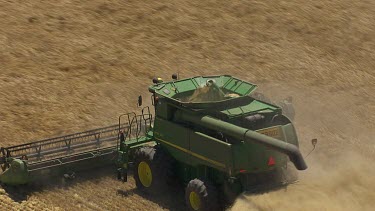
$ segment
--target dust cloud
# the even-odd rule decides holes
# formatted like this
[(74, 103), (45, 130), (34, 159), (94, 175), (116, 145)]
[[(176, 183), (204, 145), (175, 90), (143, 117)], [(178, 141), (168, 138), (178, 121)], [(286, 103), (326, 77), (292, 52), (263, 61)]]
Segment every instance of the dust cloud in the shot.
[(280, 190), (259, 195), (248, 195), (244, 194), (239, 197), (231, 210), (233, 211), (246, 210), (372, 210), (375, 204), (375, 182), (373, 177), (375, 170), (367, 164), (373, 161), (365, 158), (357, 153), (348, 153), (346, 156), (338, 158), (332, 158), (338, 166), (336, 168), (334, 164), (328, 166), (323, 166), (324, 160), (309, 160), (310, 165), (308, 173), (300, 173), (300, 181), (285, 188)]
[[(261, 194), (241, 194), (230, 210), (234, 211), (253, 210), (372, 210), (375, 205), (375, 167), (374, 163), (375, 155), (374, 150), (375, 146), (372, 139), (374, 131), (370, 118), (365, 119), (357, 117), (371, 109), (366, 108), (356, 112), (352, 111), (361, 108), (353, 107), (347, 111), (344, 106), (338, 107), (329, 106), (333, 104), (345, 105), (350, 101), (359, 102), (366, 100), (355, 97), (351, 92), (343, 95), (324, 93), (325, 90), (314, 93), (299, 93), (295, 89), (290, 92), (295, 91), (297, 100), (296, 105), (297, 115), (296, 126), (302, 143), (301, 150), (305, 155), (310, 151), (307, 138), (319, 137), (317, 148), (306, 160), (309, 167), (306, 171), (299, 172), (299, 181), (282, 189)], [(310, 96), (311, 100), (307, 106), (304, 96)], [(278, 93), (287, 92), (285, 88)], [(319, 100), (314, 100), (316, 96)]]

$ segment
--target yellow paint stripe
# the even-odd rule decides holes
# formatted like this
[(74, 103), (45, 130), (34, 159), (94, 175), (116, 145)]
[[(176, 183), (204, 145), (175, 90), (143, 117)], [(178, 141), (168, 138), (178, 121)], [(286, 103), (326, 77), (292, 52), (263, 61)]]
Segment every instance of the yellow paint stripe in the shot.
[(264, 129), (256, 130), (256, 132), (260, 133), (267, 136), (278, 139), (280, 139), (281, 135), (280, 134), (280, 127), (278, 126), (274, 126), (276, 127), (272, 127)]
[(156, 139), (158, 140), (173, 147), (178, 149), (182, 151), (198, 158), (206, 161), (222, 168), (225, 169), (225, 164), (219, 162), (214, 160), (212, 160), (199, 154), (195, 153), (191, 151), (176, 145), (161, 139), (157, 138)]

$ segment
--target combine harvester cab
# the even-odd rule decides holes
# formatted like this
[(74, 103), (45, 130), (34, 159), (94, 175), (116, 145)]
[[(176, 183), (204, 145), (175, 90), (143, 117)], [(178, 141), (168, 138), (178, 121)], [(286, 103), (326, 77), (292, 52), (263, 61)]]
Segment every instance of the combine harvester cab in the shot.
[(190, 78), (179, 80), (174, 74), (172, 82), (164, 82), (160, 79), (154, 79), (154, 85), (149, 87), (155, 109), (155, 117), (153, 129), (153, 138), (157, 145), (153, 147), (142, 147), (135, 152), (134, 165), (134, 177), (139, 188), (152, 192), (159, 192), (162, 184), (169, 184), (172, 178), (177, 178), (186, 184), (186, 201), (190, 210), (213, 210), (218, 209), (219, 199), (222, 194), (230, 201), (241, 192), (251, 190), (257, 185), (274, 182), (279, 172), (285, 169), (289, 160), (293, 163), (298, 170), (305, 170), (307, 166), (299, 150), (296, 132), (292, 123), (287, 117), (283, 115), (280, 107), (253, 98), (249, 95), (256, 89), (256, 85), (241, 80), (228, 75)]

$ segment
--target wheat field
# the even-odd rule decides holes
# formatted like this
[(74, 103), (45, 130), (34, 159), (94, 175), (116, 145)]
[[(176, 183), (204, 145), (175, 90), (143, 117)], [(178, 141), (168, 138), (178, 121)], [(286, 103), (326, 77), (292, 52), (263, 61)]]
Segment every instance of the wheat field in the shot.
[[(311, 138), (318, 138), (319, 142), (316, 150), (307, 159), (309, 170), (300, 173), (300, 181), (282, 190), (257, 195), (245, 194), (241, 195), (230, 210), (372, 210), (375, 205), (375, 141), (375, 1), (369, 0), (358, 1), (340, 0), (303, 1), (215, 0), (198, 1), (72, 0), (55, 0), (15, 1), (2, 0), (0, 7), (0, 146), (8, 146), (58, 135), (114, 124), (119, 114), (130, 111), (139, 111), (136, 105), (137, 95), (142, 95), (149, 104), (147, 87), (155, 76), (169, 79), (177, 71), (182, 78), (200, 75), (228, 74), (259, 84), (259, 90), (275, 100), (293, 96), (296, 113), (295, 121), (303, 155), (311, 150), (310, 142)], [(168, 192), (156, 197), (136, 192), (134, 180), (130, 178), (128, 183), (117, 182), (112, 166), (78, 174), (76, 180), (68, 184), (58, 182), (60, 178), (51, 178), (51, 182), (20, 188), (0, 187), (0, 210), (185, 210), (183, 191)]]

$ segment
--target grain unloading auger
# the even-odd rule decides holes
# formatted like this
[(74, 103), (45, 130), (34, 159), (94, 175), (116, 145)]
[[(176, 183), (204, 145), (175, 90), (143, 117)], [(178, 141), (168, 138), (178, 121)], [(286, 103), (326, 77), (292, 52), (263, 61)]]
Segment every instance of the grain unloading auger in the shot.
[[(133, 113), (120, 116), (119, 125), (93, 131), (13, 147), (3, 148), (1, 162), (5, 170), (0, 178), (3, 183), (14, 184), (26, 183), (45, 169), (54, 172), (72, 170), (80, 170), (114, 162), (117, 163), (118, 179), (127, 181), (129, 164), (133, 164), (134, 169), (133, 174), (137, 187), (148, 192), (160, 192), (163, 186), (178, 181), (186, 185), (185, 196), (189, 210), (218, 210), (221, 199), (232, 199), (240, 193), (249, 190), (258, 185), (277, 182), (283, 178), (281, 173), (285, 172), (288, 161), (291, 161), (298, 170), (305, 170), (307, 166), (298, 148), (298, 140), (295, 129), (290, 119), (284, 115), (282, 107), (255, 98), (251, 96), (257, 85), (226, 75), (190, 78), (179, 80), (175, 74), (172, 81), (164, 82), (160, 79), (154, 79), (154, 83), (149, 89), (155, 114), (151, 115), (149, 107), (142, 110), (142, 114), (138, 115)], [(138, 105), (142, 104), (141, 96)]]

